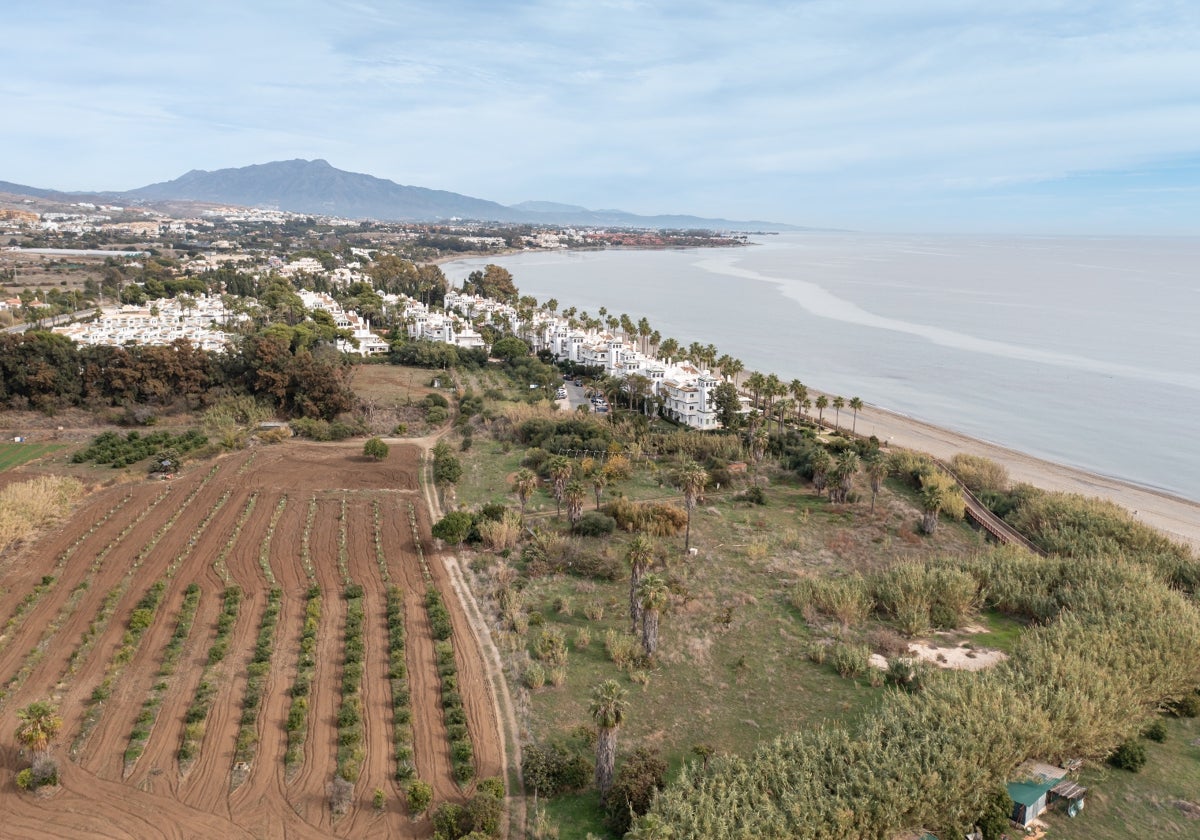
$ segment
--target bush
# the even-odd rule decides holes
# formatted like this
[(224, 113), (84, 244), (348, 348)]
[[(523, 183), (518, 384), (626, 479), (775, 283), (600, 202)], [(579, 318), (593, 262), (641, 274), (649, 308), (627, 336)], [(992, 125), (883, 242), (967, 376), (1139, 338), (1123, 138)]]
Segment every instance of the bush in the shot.
[(605, 800), (606, 822), (617, 836), (624, 836), (629, 829), (634, 818), (647, 812), (656, 793), (665, 787), (664, 777), (667, 767), (658, 752), (639, 746), (617, 771), (611, 788)]
[(432, 801), (433, 794), (432, 787), (428, 783), (418, 779), (411, 781), (407, 788), (406, 795), (408, 810), (413, 814), (421, 814), (427, 810)]
[(1165, 722), (1160, 719), (1155, 719), (1141, 733), (1143, 738), (1159, 743), (1165, 742), (1167, 735), (1167, 730)]
[(1110, 764), (1116, 768), (1137, 772), (1144, 766), (1147, 760), (1146, 746), (1137, 740), (1127, 740), (1118, 747), (1107, 759)]
[(450, 545), (459, 545), (464, 542), (475, 525), (474, 515), (464, 511), (452, 511), (432, 526), (432, 535)]
[(852, 644), (839, 642), (834, 644), (829, 652), (829, 661), (842, 677), (852, 677), (864, 673), (869, 666), (870, 650), (865, 644)]
[(617, 523), (613, 517), (594, 511), (589, 511), (582, 516), (576, 526), (577, 534), (588, 537), (597, 537), (611, 534), (615, 531)]
[(561, 744), (544, 745), (530, 744), (522, 750), (522, 776), (527, 787), (542, 796), (550, 797), (584, 788), (591, 780), (593, 769), (588, 756), (581, 751), (574, 751)]
[(1185, 718), (1195, 718), (1200, 716), (1200, 693), (1192, 692), (1175, 702), (1171, 707), (1172, 712), (1176, 717)]

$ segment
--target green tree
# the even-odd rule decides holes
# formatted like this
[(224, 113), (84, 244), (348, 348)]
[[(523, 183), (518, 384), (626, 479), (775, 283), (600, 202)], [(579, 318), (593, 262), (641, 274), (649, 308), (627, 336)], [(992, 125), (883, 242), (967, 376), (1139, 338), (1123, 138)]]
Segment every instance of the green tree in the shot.
[(889, 471), (889, 461), (877, 450), (864, 460), (864, 468), (869, 481), (872, 495), (871, 502), (871, 511), (874, 512), (875, 508), (876, 498)]
[(463, 511), (451, 511), (433, 525), (431, 531), (433, 536), (451, 545), (461, 545), (466, 539), (474, 525), (474, 518), (470, 513)]
[(824, 395), (819, 395), (815, 401), (815, 405), (818, 410), (819, 414), (818, 420), (819, 424), (823, 424), (823, 410), (829, 406), (829, 399)]
[(36, 701), (17, 711), (18, 725), (16, 731), (16, 739), (25, 747), (36, 753), (47, 753), (50, 743), (61, 729), (63, 721), (54, 705), (47, 701)]
[(407, 803), (410, 813), (416, 815), (424, 813), (432, 803), (433, 791), (429, 783), (416, 779), (407, 786)]
[(829, 475), (834, 463), (827, 450), (820, 448), (811, 457), (809, 463), (814, 487), (818, 495), (822, 493), (828, 481)]
[(840, 410), (845, 407), (846, 403), (845, 399), (840, 396), (835, 396), (832, 402), (832, 405), (835, 410), (835, 429), (840, 429)]
[(564, 488), (563, 495), (567, 508), (567, 518), (573, 530), (577, 526), (583, 511), (583, 507), (586, 496), (586, 491), (582, 483), (576, 480), (567, 483)]
[(514, 336), (507, 336), (496, 341), (491, 348), (491, 355), (508, 362), (518, 358), (523, 358), (529, 354), (529, 346), (522, 340)]
[(365, 442), (363, 446), (363, 455), (376, 461), (381, 461), (387, 459), (389, 452), (389, 447), (383, 440), (378, 437), (372, 437)]
[(741, 406), (737, 388), (730, 382), (722, 382), (714, 391), (714, 400), (717, 410), (718, 419), (724, 429), (735, 430), (741, 426), (741, 416), (740, 412)]
[(593, 691), (590, 706), (590, 713), (598, 728), (595, 783), (603, 798), (612, 786), (617, 744), (618, 731), (623, 722), (627, 709), (626, 692), (616, 680), (610, 679), (601, 683)]
[(653, 659), (658, 646), (660, 616), (668, 601), (669, 589), (667, 582), (661, 575), (650, 573), (643, 577), (638, 587), (637, 593), (642, 609), (642, 642), (647, 658)]
[(845, 503), (852, 488), (853, 477), (858, 471), (860, 459), (856, 452), (852, 450), (847, 450), (840, 454), (834, 464), (831, 474), (830, 493), (831, 501), (838, 503)]

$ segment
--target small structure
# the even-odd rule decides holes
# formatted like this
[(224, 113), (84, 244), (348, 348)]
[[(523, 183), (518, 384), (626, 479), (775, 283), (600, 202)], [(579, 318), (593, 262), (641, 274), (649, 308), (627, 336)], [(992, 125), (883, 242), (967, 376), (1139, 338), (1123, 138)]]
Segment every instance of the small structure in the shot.
[(1059, 801), (1068, 801), (1067, 812), (1070, 816), (1076, 816), (1083, 807), (1086, 788), (1066, 778), (1068, 771), (1060, 767), (1033, 761), (1026, 761), (1016, 769), (1018, 781), (1008, 783), (1007, 791), (1014, 803), (1011, 820), (1023, 828), (1027, 827), (1053, 804)]

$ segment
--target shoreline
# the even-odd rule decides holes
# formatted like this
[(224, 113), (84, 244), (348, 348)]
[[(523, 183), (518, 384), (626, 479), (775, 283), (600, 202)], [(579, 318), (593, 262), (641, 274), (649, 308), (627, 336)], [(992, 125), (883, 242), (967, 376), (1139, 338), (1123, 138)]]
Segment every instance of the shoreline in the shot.
[(1044, 459), (1007, 447), (985, 441), (867, 403), (858, 415), (857, 428), (860, 435), (876, 437), (889, 448), (898, 447), (924, 452), (946, 461), (959, 452), (985, 457), (1005, 466), (1013, 483), (1027, 483), (1044, 490), (1076, 494), (1108, 500), (1130, 511), (1137, 519), (1195, 550), (1200, 550), (1200, 503), (1162, 491)]
[[(897, 412), (868, 403), (859, 411), (857, 428), (863, 436), (874, 435), (887, 445), (925, 452), (945, 461), (960, 452), (985, 457), (1005, 466), (1013, 483), (1027, 483), (1048, 491), (1071, 493), (1110, 501), (1128, 510), (1141, 522), (1200, 553), (1200, 503), (1161, 490), (1038, 457), (1004, 445), (993, 443)], [(504, 257), (518, 252), (513, 251), (507, 254), (461, 255), (438, 262), (442, 264), (480, 257)], [(852, 424), (850, 411), (844, 409), (843, 429)], [(813, 387), (812, 394), (826, 393), (831, 399), (835, 394)], [(739, 387), (746, 374), (737, 376)]]

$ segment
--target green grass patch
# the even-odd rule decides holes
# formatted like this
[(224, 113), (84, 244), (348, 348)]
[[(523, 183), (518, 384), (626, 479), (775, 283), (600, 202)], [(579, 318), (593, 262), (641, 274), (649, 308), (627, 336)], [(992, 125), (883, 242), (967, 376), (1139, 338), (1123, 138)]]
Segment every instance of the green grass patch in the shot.
[(0, 443), (0, 471), (7, 470), (50, 454), (64, 448), (64, 444), (1, 443)]
[(975, 646), (993, 648), (1009, 653), (1014, 650), (1020, 635), (1025, 628), (1024, 624), (1016, 619), (993, 610), (989, 610), (980, 615), (980, 624), (988, 628), (986, 632), (973, 635), (970, 639)]

